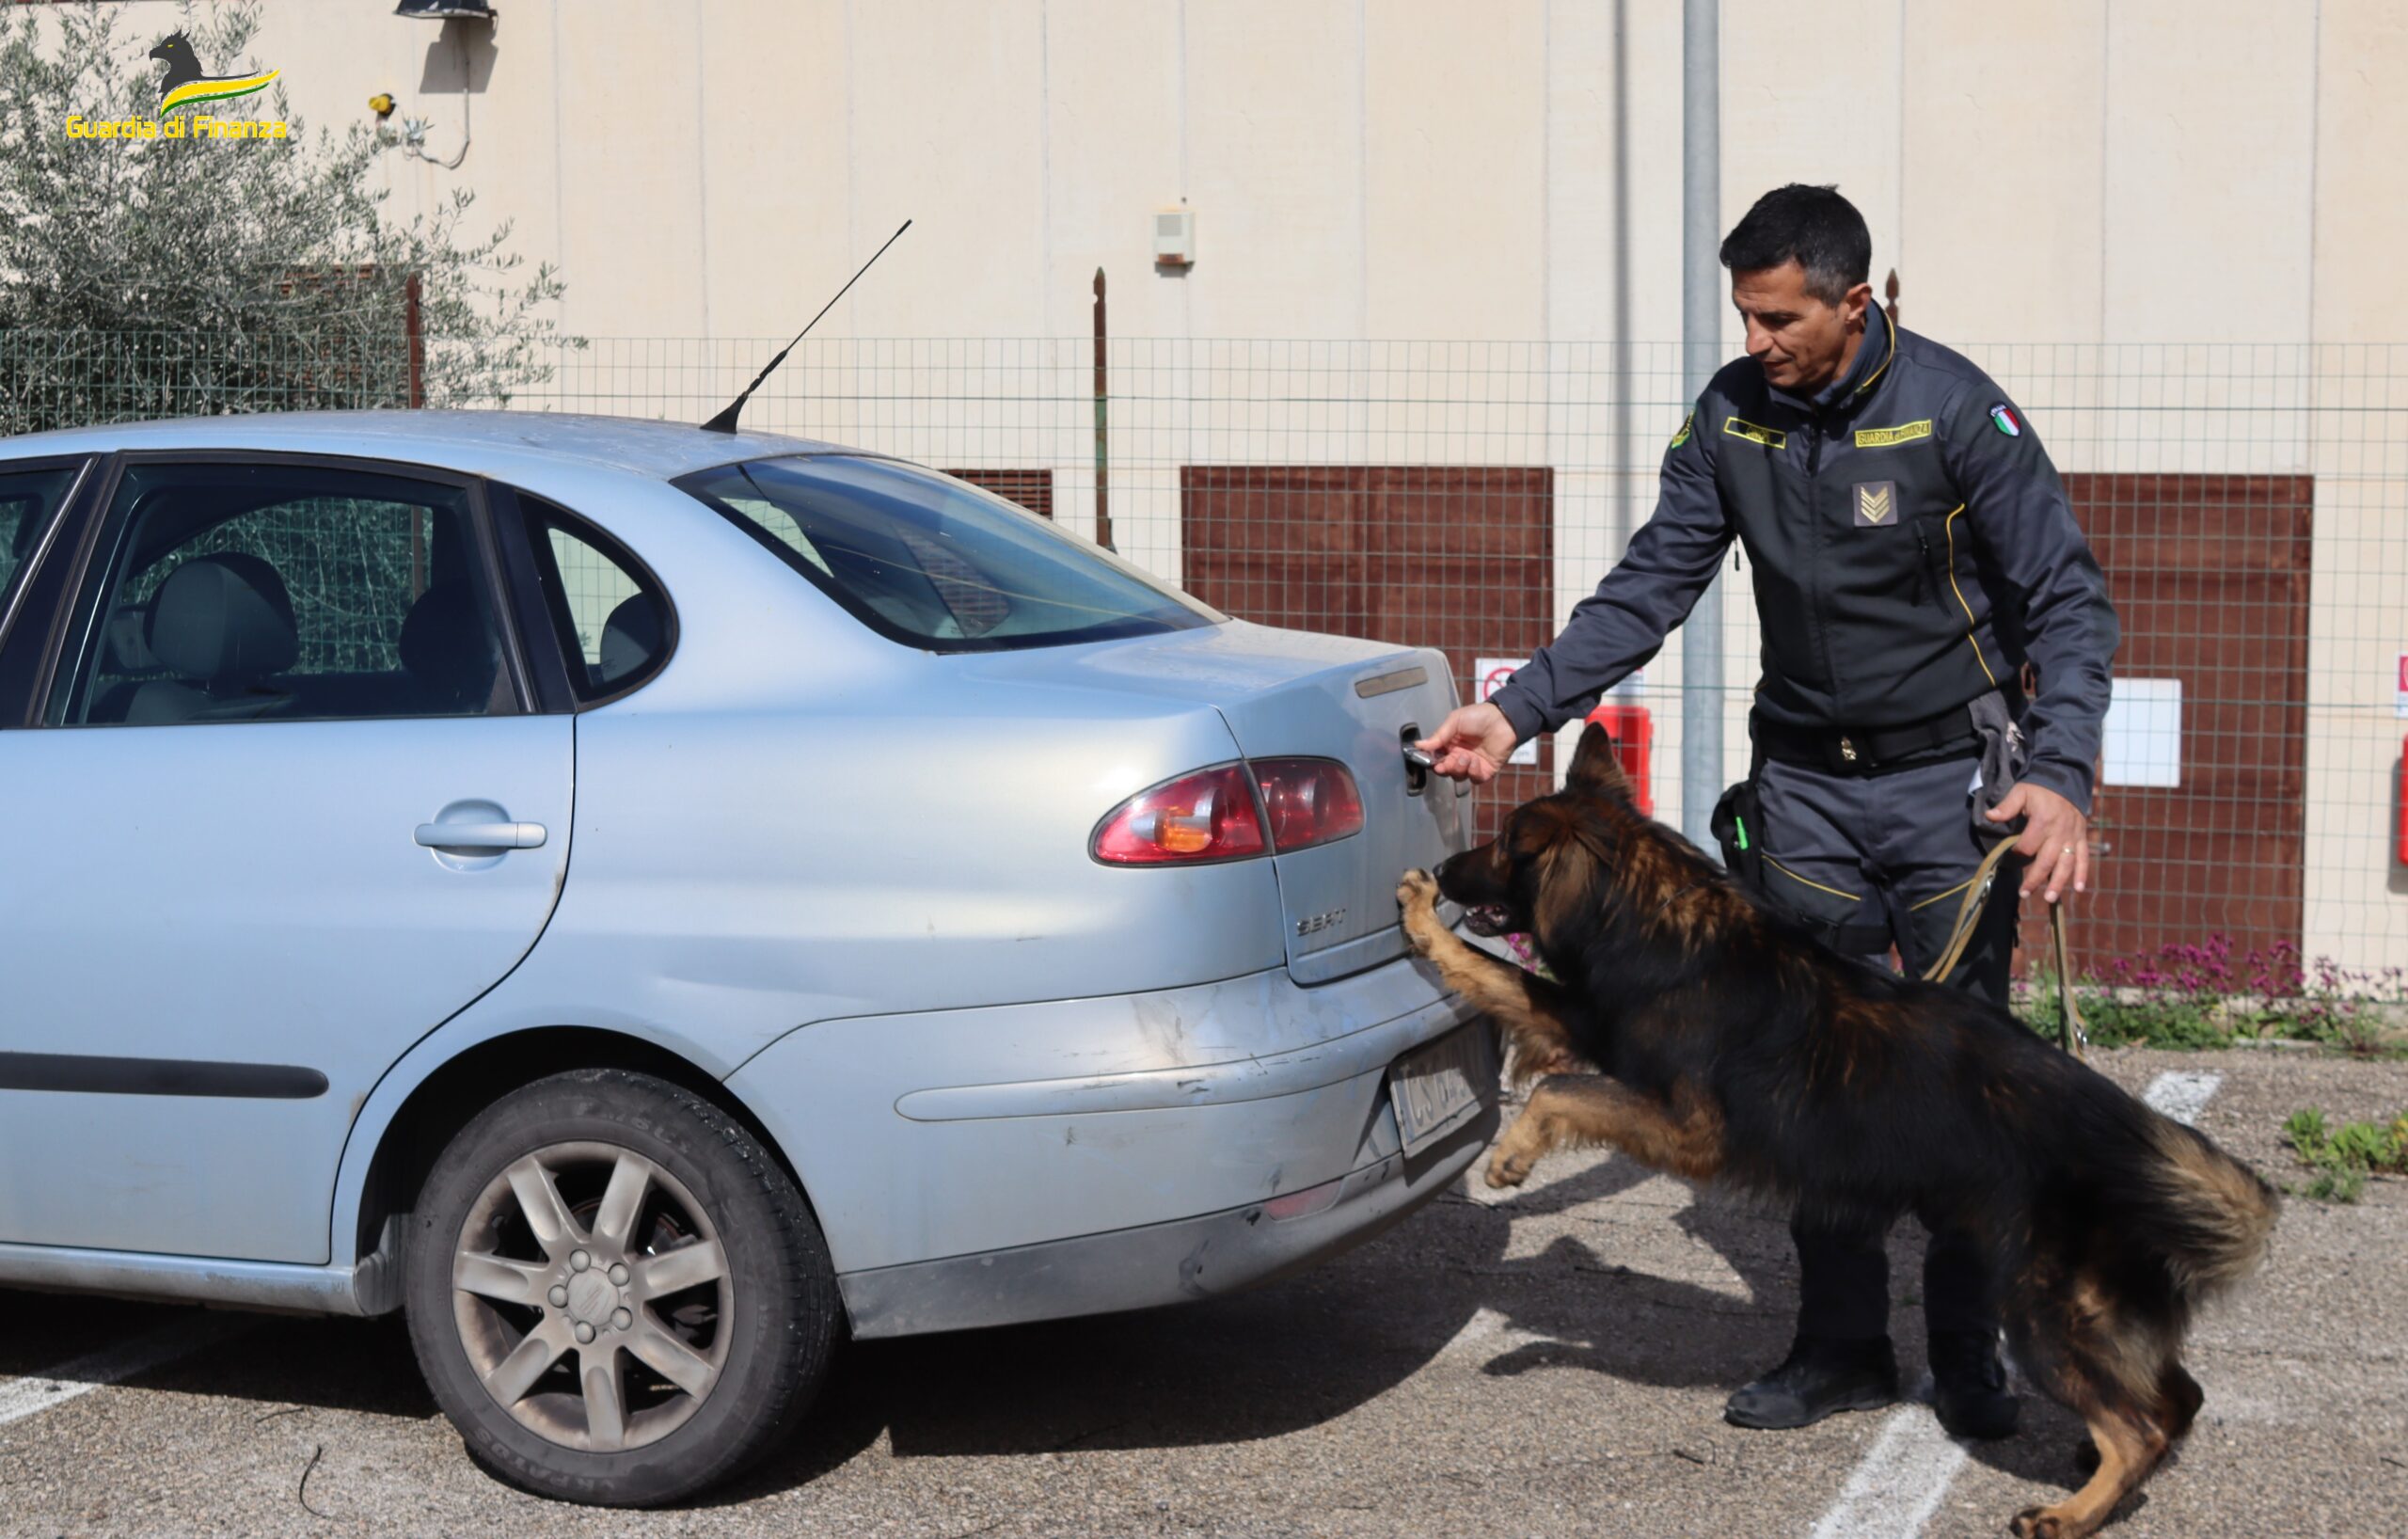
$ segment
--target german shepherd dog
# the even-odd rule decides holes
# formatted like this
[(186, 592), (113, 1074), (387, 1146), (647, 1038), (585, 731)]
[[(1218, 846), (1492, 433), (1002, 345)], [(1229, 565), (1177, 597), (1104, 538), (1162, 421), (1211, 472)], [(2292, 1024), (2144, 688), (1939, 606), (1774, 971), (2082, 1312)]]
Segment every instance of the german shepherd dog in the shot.
[[(1681, 1177), (1718, 1182), (1789, 1212), (1886, 1222), (1907, 1213), (1973, 1234), (1985, 1245), (2016, 1360), (2037, 1387), (2085, 1420), (2099, 1462), (2092, 1479), (2064, 1501), (2020, 1512), (2010, 1527), (2024, 1539), (2076, 1539), (2093, 1532), (2189, 1429), (2205, 1397), (2179, 1359), (2193, 1310), (2261, 1262), (2278, 1206), (2271, 1187), (2196, 1132), (2153, 1111), (1993, 1005), (1954, 989), (1893, 975), (1829, 951), (1799, 926), (1756, 902), (1697, 849), (1638, 812), (1604, 729), (1589, 727), (1561, 791), (1517, 807), (1494, 841), (1403, 879), (1399, 894), (1412, 946), (1502, 1029), (1516, 1085), (1541, 1080), (1490, 1157), (1488, 1184), (1517, 1186), (1550, 1149), (1605, 1144)], [(1527, 932), (1559, 985), (1476, 950), (1441, 924), (1433, 903), (1439, 895), (1463, 905), (1475, 933)]]

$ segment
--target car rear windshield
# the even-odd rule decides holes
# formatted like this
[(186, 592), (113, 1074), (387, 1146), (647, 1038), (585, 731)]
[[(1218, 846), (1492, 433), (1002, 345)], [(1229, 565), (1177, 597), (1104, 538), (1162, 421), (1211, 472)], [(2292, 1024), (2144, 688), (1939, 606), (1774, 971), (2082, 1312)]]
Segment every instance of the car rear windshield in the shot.
[(682, 477), (675, 484), (725, 516), (869, 627), (895, 641), (939, 652), (1016, 649), (1073, 643), (1204, 627), (1226, 618), (1104, 551), (975, 486), (917, 467), (848, 454), (769, 458), (721, 467)]

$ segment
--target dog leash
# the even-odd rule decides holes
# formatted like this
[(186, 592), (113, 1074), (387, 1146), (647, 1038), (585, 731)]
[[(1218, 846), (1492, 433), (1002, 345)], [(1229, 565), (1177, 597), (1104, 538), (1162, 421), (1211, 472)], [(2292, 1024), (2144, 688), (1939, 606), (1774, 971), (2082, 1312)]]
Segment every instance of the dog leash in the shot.
[[(1926, 981), (1943, 982), (1961, 960), (2004, 859), (2013, 850), (2013, 839), (2001, 839), (1982, 860), (1959, 904), (1949, 943), (1940, 959), (1923, 976)], [(2064, 904), (2049, 904), (2052, 952), (2061, 1008), (2061, 1047), (2079, 1059), (2088, 1038), (2072, 992)]]

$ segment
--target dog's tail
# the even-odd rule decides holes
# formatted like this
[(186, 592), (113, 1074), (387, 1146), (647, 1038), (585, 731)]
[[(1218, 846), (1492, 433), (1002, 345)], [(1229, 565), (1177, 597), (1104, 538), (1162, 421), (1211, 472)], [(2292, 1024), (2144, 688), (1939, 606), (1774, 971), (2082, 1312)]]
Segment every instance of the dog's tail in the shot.
[(2273, 1187), (2198, 1132), (2135, 1102), (2131, 1109), (2147, 1120), (2134, 1131), (2141, 1134), (2137, 1165), (2122, 1173), (2127, 1187), (2114, 1206), (2128, 1235), (2138, 1246), (2161, 1258), (2178, 1293), (2190, 1306), (2203, 1303), (2251, 1277), (2265, 1258), (2280, 1202)]

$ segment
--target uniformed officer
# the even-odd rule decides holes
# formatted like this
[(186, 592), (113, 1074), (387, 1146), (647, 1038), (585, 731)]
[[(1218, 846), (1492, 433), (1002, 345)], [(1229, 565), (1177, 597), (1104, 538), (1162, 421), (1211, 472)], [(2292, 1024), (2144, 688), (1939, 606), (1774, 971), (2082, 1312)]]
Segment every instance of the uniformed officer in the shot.
[[(1457, 709), (1426, 742), (1441, 774), (1486, 782), (1520, 741), (1580, 718), (1601, 692), (1650, 659), (1710, 582), (1735, 538), (1752, 565), (1764, 649), (1751, 726), (1756, 765), (1747, 787), (1762, 895), (1804, 919), (1838, 949), (1884, 960), (1893, 943), (1911, 974), (1935, 960), (1988, 842), (2021, 817), (2020, 881), (2003, 875), (1951, 982), (2005, 1003), (2020, 895), (2058, 902), (2087, 885), (2086, 818), (2119, 625), (2057, 474), (2022, 413), (1967, 358), (1897, 326), (1869, 289), (1870, 236), (1861, 214), (1833, 188), (1791, 184), (1761, 198), (1720, 246), (1749, 353), (1717, 373), (1669, 443), (1656, 513), (1559, 636), (1488, 702)], [(1795, 1344), (1782, 1364), (1731, 1396), (1725, 1416), (1741, 1426), (1786, 1429), (1896, 1399), (1883, 1234), (1819, 1214), (1795, 1216), (1802, 1301)], [(2018, 1404), (2004, 1389), (1994, 1303), (1972, 1246), (1941, 1222), (1926, 1254), (1925, 1305), (1937, 1412), (1953, 1435), (1998, 1438), (2014, 1431)], [(2018, 675), (2028, 661), (2038, 684), (2027, 699)]]

